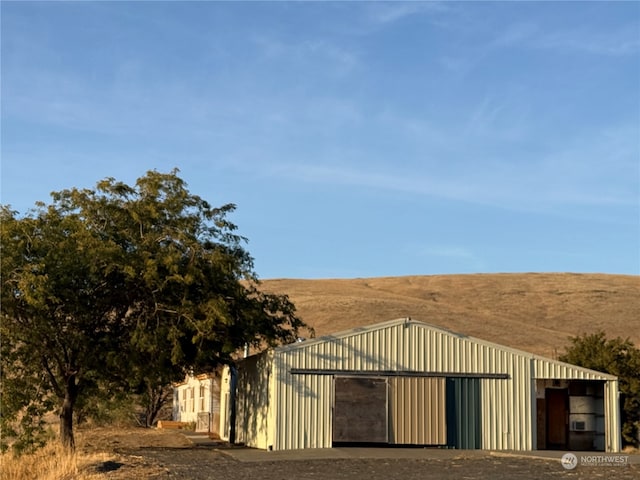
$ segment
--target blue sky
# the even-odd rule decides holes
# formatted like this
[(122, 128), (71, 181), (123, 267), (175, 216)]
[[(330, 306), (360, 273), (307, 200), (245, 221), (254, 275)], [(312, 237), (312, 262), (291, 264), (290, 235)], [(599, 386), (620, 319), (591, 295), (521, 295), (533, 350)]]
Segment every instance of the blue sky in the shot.
[(1, 2), (2, 51), (2, 202), (24, 213), (38, 200), (49, 201), (49, 192), (71, 187), (90, 187), (108, 175), (131, 184), (148, 170), (169, 171), (176, 166), (192, 191), (214, 204), (237, 203), (232, 219), (246, 238), (260, 278), (325, 278), (484, 272), (594, 272), (640, 274), (640, 2), (441, 3), (325, 2)]

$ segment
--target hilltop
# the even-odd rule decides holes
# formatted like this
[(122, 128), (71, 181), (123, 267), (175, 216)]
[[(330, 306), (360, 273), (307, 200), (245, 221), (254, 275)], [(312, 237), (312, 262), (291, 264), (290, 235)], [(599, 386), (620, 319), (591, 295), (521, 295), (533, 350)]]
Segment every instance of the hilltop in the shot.
[(636, 345), (640, 345), (640, 277), (626, 275), (553, 273), (525, 273), (521, 274), (484, 274), (417, 276), (317, 280), (283, 279), (263, 280), (262, 290), (272, 293), (287, 294), (295, 304), (301, 318), (315, 329), (317, 337), (324, 335), (401, 317), (407, 317), (449, 329), (453, 331), (553, 358), (562, 353), (571, 336), (603, 330), (609, 338), (617, 337), (630, 338)]

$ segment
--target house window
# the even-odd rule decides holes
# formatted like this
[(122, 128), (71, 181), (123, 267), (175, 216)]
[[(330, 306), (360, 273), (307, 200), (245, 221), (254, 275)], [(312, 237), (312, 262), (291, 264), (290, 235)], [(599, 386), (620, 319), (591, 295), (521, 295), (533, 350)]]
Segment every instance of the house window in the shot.
[(201, 412), (205, 411), (205, 387), (204, 385), (200, 385), (199, 391), (200, 405), (200, 410)]
[(194, 393), (195, 387), (191, 387), (190, 390), (190, 411), (193, 412), (195, 411), (195, 404)]
[(186, 389), (183, 389), (182, 392), (182, 400), (181, 409), (182, 411), (186, 411), (186, 403), (187, 393)]

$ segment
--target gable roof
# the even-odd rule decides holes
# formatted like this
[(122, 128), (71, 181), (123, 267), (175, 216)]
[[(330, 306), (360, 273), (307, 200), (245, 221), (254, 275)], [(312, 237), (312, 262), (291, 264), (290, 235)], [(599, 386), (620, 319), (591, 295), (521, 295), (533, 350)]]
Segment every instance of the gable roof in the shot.
[(598, 377), (603, 380), (617, 380), (616, 376), (549, 358), (521, 350), (473, 337), (437, 326), (408, 318), (399, 318), (375, 324), (351, 329), (333, 334), (280, 346), (273, 349), (274, 353), (282, 353), (305, 349), (324, 343), (347, 339), (351, 337), (390, 328), (401, 326), (413, 326), (471, 342), (503, 352), (507, 352), (527, 359), (571, 369), (585, 374), (591, 377)]

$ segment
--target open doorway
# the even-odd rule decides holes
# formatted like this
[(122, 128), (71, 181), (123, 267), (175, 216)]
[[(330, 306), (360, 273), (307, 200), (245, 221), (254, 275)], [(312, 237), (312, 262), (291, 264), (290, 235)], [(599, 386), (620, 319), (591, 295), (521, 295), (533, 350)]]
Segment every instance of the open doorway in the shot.
[(558, 450), (566, 450), (568, 447), (569, 425), (569, 394), (568, 389), (561, 389), (547, 388), (545, 392), (546, 426), (546, 437), (545, 441), (547, 449)]
[(536, 385), (537, 449), (564, 450), (599, 451), (605, 451), (604, 381), (590, 380), (538, 379)]

